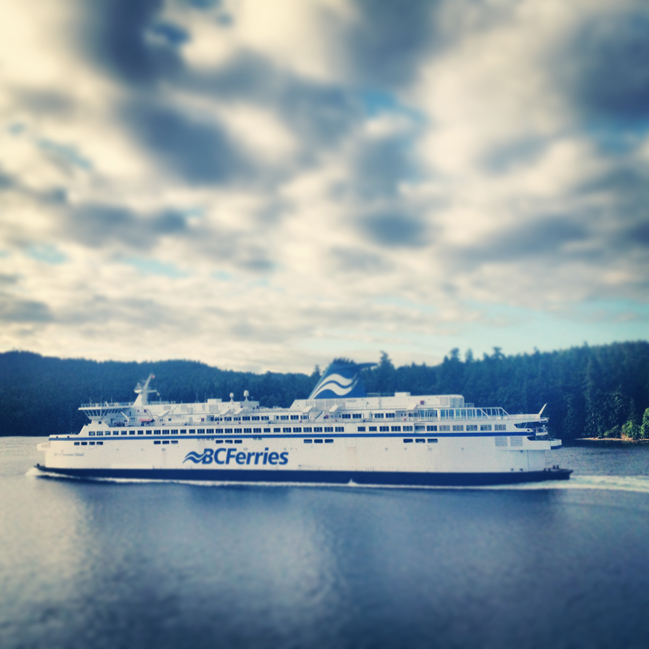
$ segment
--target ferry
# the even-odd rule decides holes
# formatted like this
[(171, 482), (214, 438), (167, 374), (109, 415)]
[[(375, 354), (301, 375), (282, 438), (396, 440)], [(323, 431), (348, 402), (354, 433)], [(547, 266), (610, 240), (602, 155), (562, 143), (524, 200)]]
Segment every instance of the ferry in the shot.
[(568, 479), (572, 471), (549, 465), (547, 454), (562, 444), (547, 434), (544, 406), (538, 414), (509, 414), (501, 407), (478, 407), (458, 395), (366, 394), (361, 371), (376, 364), (337, 359), (328, 367), (307, 399), (296, 399), (289, 408), (266, 408), (243, 392), (243, 401), (212, 399), (195, 403), (178, 403), (149, 399), (158, 392), (151, 387), (152, 375), (135, 389), (137, 396), (131, 403), (91, 403), (79, 407), (89, 420), (77, 434), (52, 436), (37, 448), (45, 454), (44, 462), (36, 466), (44, 475), (96, 479), (208, 481), (234, 483), (326, 484), (380, 486), (479, 486)]

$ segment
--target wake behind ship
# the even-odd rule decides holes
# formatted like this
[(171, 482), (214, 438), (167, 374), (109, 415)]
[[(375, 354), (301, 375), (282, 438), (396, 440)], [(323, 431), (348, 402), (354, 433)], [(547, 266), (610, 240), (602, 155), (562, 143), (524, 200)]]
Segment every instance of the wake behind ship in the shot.
[(180, 404), (150, 400), (152, 375), (135, 390), (138, 396), (133, 403), (95, 403), (79, 407), (90, 420), (77, 435), (53, 435), (37, 449), (45, 453), (45, 461), (36, 467), (45, 473), (92, 479), (99, 478), (214, 481), (230, 483), (300, 483), (417, 486), (488, 485), (566, 479), (572, 471), (546, 466), (548, 452), (562, 444), (547, 435), (542, 409), (538, 414), (510, 415), (500, 407), (476, 407), (459, 395), (435, 395), (413, 396), (404, 391), (387, 396), (366, 394), (360, 372), (374, 363), (359, 364), (339, 359), (331, 364), (307, 399), (298, 399), (288, 408), (264, 408), (244, 394), (244, 401), (209, 399), (203, 403)]

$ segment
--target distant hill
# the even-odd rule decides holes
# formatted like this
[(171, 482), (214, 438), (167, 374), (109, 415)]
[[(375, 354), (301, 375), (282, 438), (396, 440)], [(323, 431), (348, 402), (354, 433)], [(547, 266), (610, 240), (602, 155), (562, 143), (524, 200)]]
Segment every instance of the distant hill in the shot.
[[(456, 348), (438, 366), (412, 365), (395, 368), (387, 355), (383, 353), (379, 366), (363, 372), (368, 392), (408, 391), (414, 394), (463, 394), (468, 402), (484, 406), (501, 406), (510, 412), (538, 412), (546, 402), (552, 434), (565, 439), (600, 435), (630, 420), (641, 424), (643, 413), (649, 406), (649, 342), (639, 341), (597, 346), (583, 346), (560, 351), (507, 356), (498, 348), (478, 361), (468, 351), (463, 360)], [(132, 401), (134, 385), (152, 373), (156, 375), (155, 384), (163, 399), (177, 402), (203, 400), (208, 397), (227, 398), (232, 391), (239, 399), (245, 389), (264, 406), (289, 406), (295, 398), (306, 398), (319, 378), (317, 368), (312, 375), (271, 373), (257, 374), (224, 370), (193, 361), (129, 362), (105, 362), (47, 357), (28, 352), (0, 353), (0, 436), (65, 434), (78, 431), (86, 419), (77, 409), (83, 402), (105, 400)]]

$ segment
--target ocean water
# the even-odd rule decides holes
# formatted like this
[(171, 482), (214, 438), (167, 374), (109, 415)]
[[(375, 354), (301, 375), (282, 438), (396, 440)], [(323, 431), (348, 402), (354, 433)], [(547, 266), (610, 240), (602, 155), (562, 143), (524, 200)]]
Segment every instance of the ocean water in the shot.
[(90, 482), (38, 478), (29, 470), (38, 459), (36, 439), (0, 438), (0, 645), (3, 649), (26, 648), (269, 648), (461, 648), (646, 649), (649, 645), (649, 448), (565, 448), (555, 452), (551, 462), (576, 470), (570, 482), (505, 488), (431, 489), (209, 486), (185, 484)]

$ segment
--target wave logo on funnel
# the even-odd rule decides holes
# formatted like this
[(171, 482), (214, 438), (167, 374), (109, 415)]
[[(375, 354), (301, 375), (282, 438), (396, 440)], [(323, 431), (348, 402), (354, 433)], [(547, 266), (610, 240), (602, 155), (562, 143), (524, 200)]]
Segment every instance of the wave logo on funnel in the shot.
[(338, 359), (333, 361), (317, 384), (308, 399), (332, 399), (344, 397), (362, 397), (366, 396), (365, 388), (360, 375), (361, 370), (376, 365), (373, 363), (367, 363), (359, 364), (343, 359)]
[(324, 382), (316, 389), (310, 398), (318, 398), (323, 392), (330, 391), (334, 393), (338, 396), (346, 396), (355, 388), (358, 383), (358, 377), (347, 379), (340, 374), (336, 373), (328, 376)]

